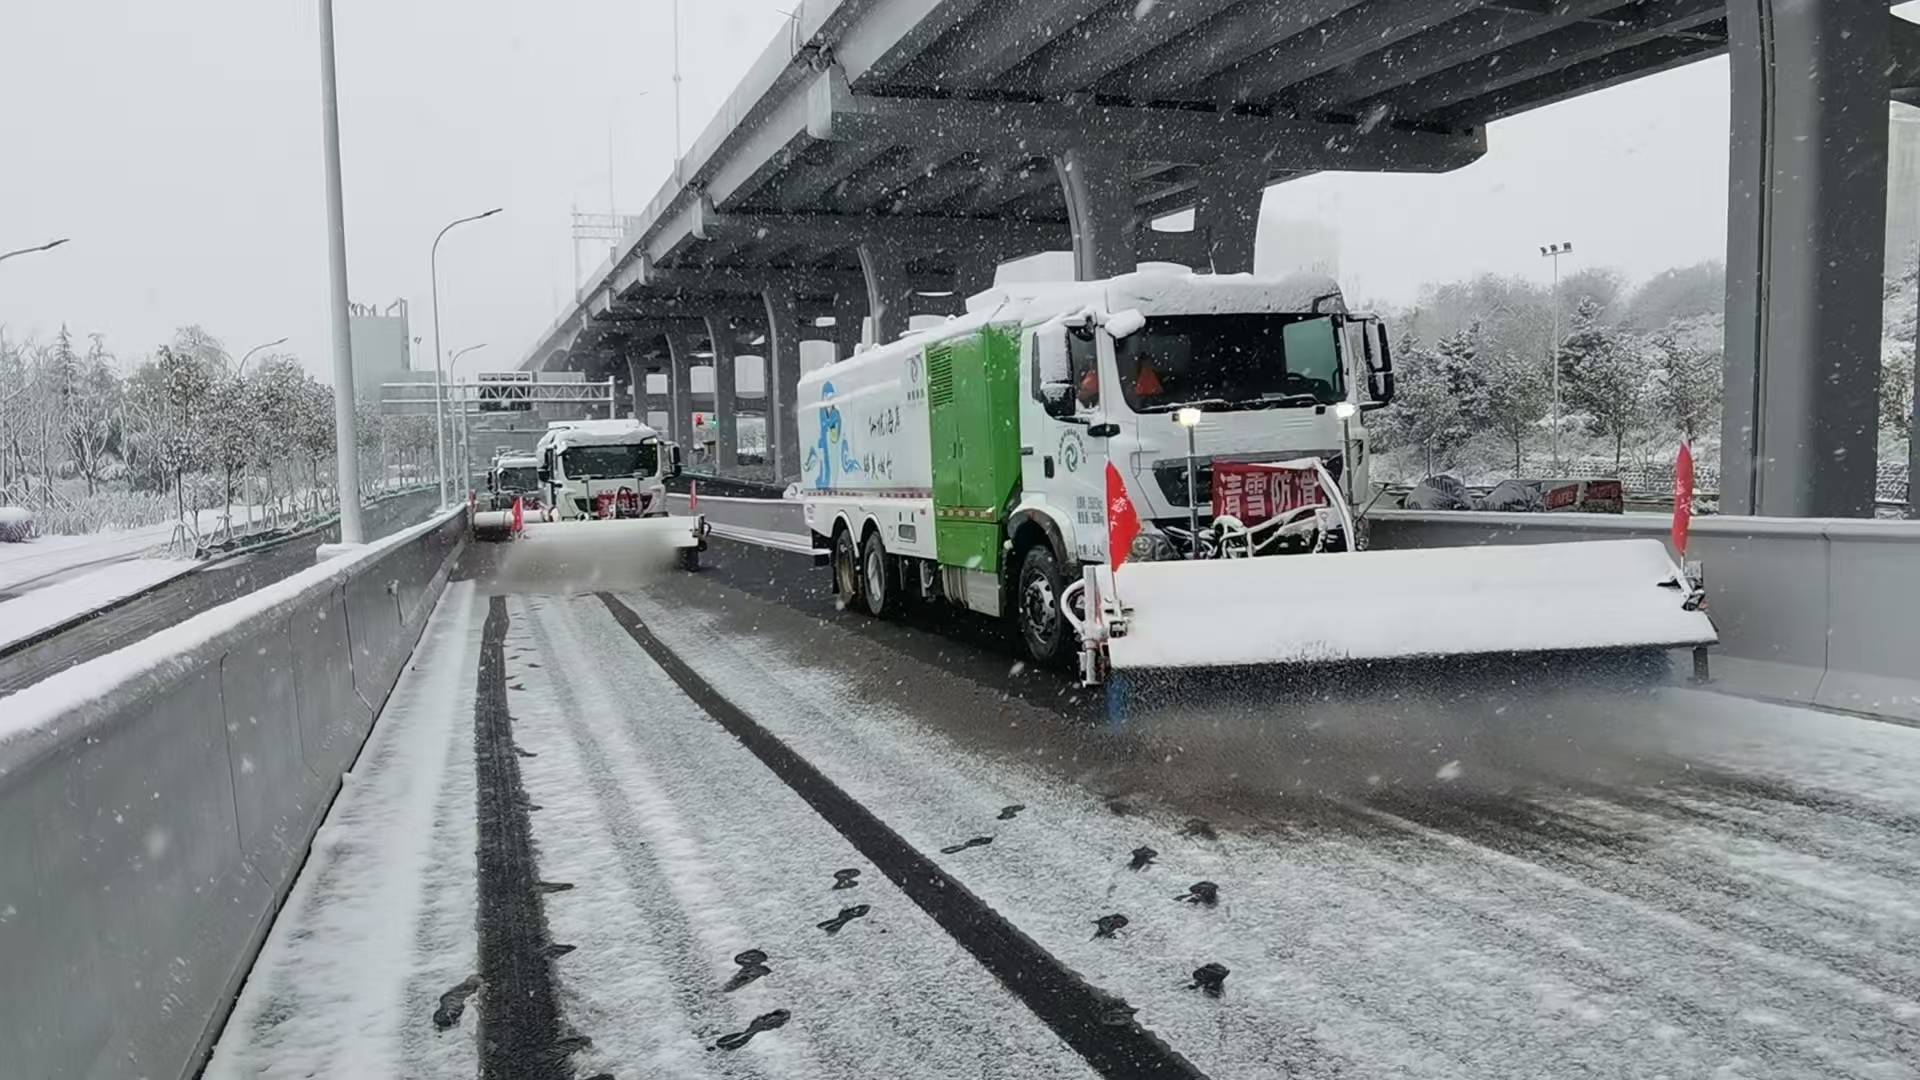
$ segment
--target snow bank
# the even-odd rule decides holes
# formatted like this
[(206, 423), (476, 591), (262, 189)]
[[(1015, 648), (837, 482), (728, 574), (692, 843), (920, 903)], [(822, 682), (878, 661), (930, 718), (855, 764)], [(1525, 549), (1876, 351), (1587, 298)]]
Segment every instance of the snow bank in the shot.
[(191, 571), (200, 565), (192, 560), (158, 559), (136, 559), (115, 564), (35, 590), (14, 599), (0, 603), (0, 649), (83, 614), (111, 604)]
[(421, 524), (369, 544), (361, 553), (326, 562), (187, 620), (122, 649), (55, 674), (11, 696), (0, 719), (0, 777), (30, 765), (42, 755), (94, 725), (109, 719), (121, 708), (157, 695), (169, 682), (220, 655), (255, 632), (258, 620), (288, 613), (316, 593), (344, 583), (387, 553), (467, 513), (463, 506), (440, 513)]

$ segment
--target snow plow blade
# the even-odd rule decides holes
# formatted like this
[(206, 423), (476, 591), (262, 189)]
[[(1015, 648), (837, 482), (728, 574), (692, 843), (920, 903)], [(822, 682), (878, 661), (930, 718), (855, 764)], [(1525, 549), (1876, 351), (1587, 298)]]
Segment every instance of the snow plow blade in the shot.
[(1107, 669), (1117, 674), (1173, 669), (1289, 666), (1668, 649), (1714, 644), (1718, 637), (1684, 573), (1657, 539), (1632, 539), (1552, 544), (1419, 549), (1125, 564), (1101, 590)]
[(538, 521), (528, 518), (514, 543), (502, 555), (496, 567), (496, 578), (510, 587), (530, 591), (586, 591), (632, 587), (674, 567), (689, 571), (698, 571), (700, 553), (706, 549), (709, 526), (703, 514), (599, 520)]

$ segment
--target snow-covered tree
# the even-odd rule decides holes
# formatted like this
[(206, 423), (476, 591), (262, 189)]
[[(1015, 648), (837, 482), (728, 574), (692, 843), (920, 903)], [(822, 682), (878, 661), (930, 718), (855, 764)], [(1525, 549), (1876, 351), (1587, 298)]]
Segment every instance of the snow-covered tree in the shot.
[(1718, 349), (1709, 350), (1692, 343), (1669, 327), (1647, 338), (1647, 357), (1653, 365), (1653, 404), (1661, 418), (1671, 424), (1688, 442), (1698, 442), (1702, 436), (1717, 426), (1724, 383), (1723, 354)]
[(1531, 354), (1505, 352), (1484, 360), (1483, 367), (1486, 376), (1485, 407), (1485, 428), (1513, 449), (1513, 469), (1516, 475), (1521, 471), (1526, 439), (1538, 431), (1549, 410), (1551, 402), (1550, 381), (1544, 362), (1533, 358)]
[(1563, 401), (1575, 411), (1585, 414), (1589, 431), (1613, 439), (1616, 471), (1622, 466), (1627, 438), (1645, 428), (1650, 415), (1649, 366), (1633, 338), (1601, 321), (1600, 306), (1590, 298), (1581, 301), (1573, 316), (1571, 331), (1564, 337), (1559, 350)]
[(1385, 446), (1414, 450), (1420, 455), (1426, 475), (1432, 475), (1455, 463), (1459, 451), (1469, 443), (1475, 431), (1464, 414), (1452, 380), (1459, 373), (1457, 358), (1450, 362), (1440, 352), (1424, 348), (1416, 338), (1403, 338), (1395, 350), (1396, 393), (1393, 406), (1382, 411), (1377, 422)]

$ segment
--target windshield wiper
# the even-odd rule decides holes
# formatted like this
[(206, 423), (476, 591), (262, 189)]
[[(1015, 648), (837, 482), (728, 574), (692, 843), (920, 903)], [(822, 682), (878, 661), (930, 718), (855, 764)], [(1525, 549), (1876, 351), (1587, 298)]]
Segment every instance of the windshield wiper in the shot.
[(1190, 401), (1175, 402), (1144, 407), (1137, 411), (1144, 413), (1162, 413), (1190, 407), (1208, 411), (1216, 411), (1232, 408), (1235, 403), (1222, 398), (1209, 398)]
[(1150, 406), (1137, 410), (1143, 413), (1171, 412), (1181, 408), (1192, 407), (1207, 411), (1245, 410), (1315, 406), (1323, 404), (1314, 394), (1301, 393), (1271, 397), (1246, 398), (1235, 400), (1212, 398)]

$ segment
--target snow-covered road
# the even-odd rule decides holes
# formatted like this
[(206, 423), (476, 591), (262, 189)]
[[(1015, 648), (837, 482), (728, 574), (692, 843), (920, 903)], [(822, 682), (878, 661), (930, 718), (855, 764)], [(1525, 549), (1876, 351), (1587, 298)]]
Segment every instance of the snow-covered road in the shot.
[[(1110, 1075), (1902, 1077), (1920, 1068), (1920, 730), (1682, 690), (1636, 698), (1273, 703), (1256, 718), (1200, 717), (1120, 734), (1102, 730), (1057, 676), (1023, 670), (976, 634), (942, 635), (832, 612), (799, 556), (718, 545), (707, 574), (661, 576), (609, 594), (485, 596), (484, 588), (451, 588), (331, 817), (229, 1025), (209, 1075), (501, 1075), (486, 1025), (520, 1023), (485, 985), (442, 1030), (433, 1012), (504, 949), (536, 949), (550, 976), (555, 1054), (521, 1070), (526, 1076), (1027, 1077)], [(533, 940), (499, 932), (487, 905), (491, 840), (517, 828), (532, 842), (524, 888), (544, 925)], [(1167, 1052), (1118, 1066), (1087, 1051), (1073, 1004), (1114, 1000), (1113, 1040), (1141, 1035)], [(513, 777), (475, 780), (490, 691), (510, 718)], [(913, 876), (936, 878), (981, 907), (964, 921)], [(491, 783), (507, 783), (516, 813), (474, 812)], [(1033, 966), (1010, 979), (992, 935)], [(1052, 1013), (1026, 980), (1065, 987)], [(1201, 988), (1207, 964), (1226, 969), (1220, 994)], [(487, 649), (497, 649), (499, 685), (488, 691)]]

